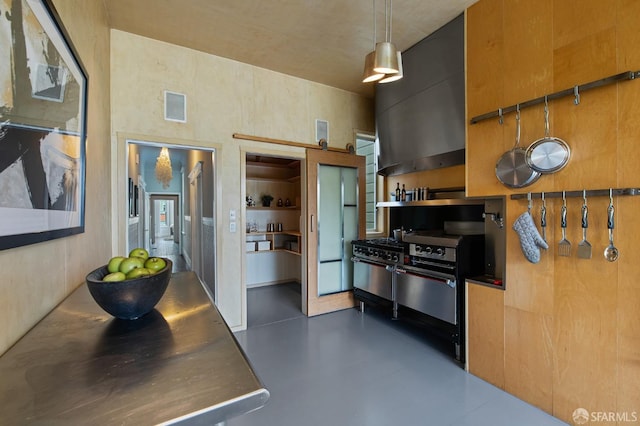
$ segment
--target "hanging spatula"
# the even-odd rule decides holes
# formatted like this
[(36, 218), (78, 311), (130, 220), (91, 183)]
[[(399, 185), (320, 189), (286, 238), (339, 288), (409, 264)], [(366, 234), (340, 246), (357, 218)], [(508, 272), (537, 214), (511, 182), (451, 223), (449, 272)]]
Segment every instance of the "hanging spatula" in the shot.
[(577, 253), (578, 258), (590, 259), (592, 255), (592, 246), (587, 240), (588, 216), (588, 212), (586, 196), (586, 191), (583, 190), (582, 222), (583, 237), (582, 241), (578, 244)]
[(558, 248), (558, 256), (564, 256), (569, 257), (571, 253), (571, 245), (570, 241), (566, 239), (567, 215), (567, 211), (565, 193), (564, 190), (562, 196), (563, 200), (563, 204), (561, 210), (561, 222), (562, 238), (559, 243)]
[(546, 229), (547, 223), (546, 214), (547, 216), (546, 205), (545, 195), (543, 191), (541, 194), (542, 203), (540, 215), (541, 229), (542, 233), (542, 237), (545, 242), (547, 242)]

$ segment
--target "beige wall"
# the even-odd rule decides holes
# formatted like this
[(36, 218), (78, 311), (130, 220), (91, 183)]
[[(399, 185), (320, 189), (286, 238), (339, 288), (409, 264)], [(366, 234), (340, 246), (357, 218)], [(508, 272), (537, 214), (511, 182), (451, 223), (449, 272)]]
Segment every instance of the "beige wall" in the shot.
[(111, 253), (111, 225), (109, 143), (110, 138), (109, 105), (109, 32), (106, 22), (106, 14), (102, 2), (89, 2), (82, 0), (54, 0), (54, 4), (88, 74), (88, 120), (86, 202), (85, 233), (65, 238), (18, 248), (0, 251), (0, 270), (4, 271), (0, 285), (0, 354), (6, 350), (73, 290), (82, 283), (87, 272), (104, 263)]
[[(560, 201), (549, 201), (548, 214), (550, 250), (543, 252), (541, 262), (533, 265), (524, 259), (516, 233), (510, 228), (515, 218), (526, 210), (526, 201), (507, 201), (507, 268), (505, 292), (479, 287), (469, 287), (469, 369), (478, 375), (566, 421), (571, 421), (574, 409), (581, 407), (591, 411), (640, 413), (640, 286), (637, 279), (640, 274), (637, 213), (640, 206), (640, 197), (616, 197), (616, 244), (622, 252), (617, 263), (606, 262), (602, 253), (607, 244), (606, 213), (608, 197), (590, 198), (589, 239), (593, 247), (593, 259), (578, 259), (574, 253), (581, 238), (580, 199), (569, 199), (568, 238), (573, 244), (572, 257), (558, 257)], [(526, 1), (481, 0), (467, 11), (467, 117), (471, 117), (628, 70), (640, 70), (639, 1), (559, 0)], [(520, 190), (509, 190), (498, 182), (493, 169), (499, 156), (513, 146), (515, 135), (515, 114), (509, 114), (501, 127), (495, 119), (467, 127), (467, 187), (471, 196), (549, 191), (637, 187), (639, 155), (637, 140), (640, 129), (640, 81), (629, 81), (582, 93), (580, 106), (574, 106), (572, 96), (551, 102), (551, 134), (568, 141), (573, 153), (566, 168)], [(539, 106), (522, 110), (522, 141), (525, 146), (544, 135), (543, 109)], [(533, 215), (539, 221), (540, 201), (534, 204)]]
[[(315, 118), (329, 121), (330, 146), (343, 147), (354, 139), (354, 129), (373, 131), (372, 101), (351, 93), (200, 52), (118, 31), (111, 30), (112, 123), (113, 143), (118, 147), (114, 158), (115, 186), (124, 195), (126, 158), (124, 148), (127, 136), (143, 140), (216, 148), (218, 165), (216, 195), (218, 202), (217, 240), (218, 250), (218, 307), (233, 330), (245, 327), (243, 277), (244, 244), (241, 232), (229, 233), (229, 209), (235, 209), (239, 216), (238, 229), (243, 227), (242, 159), (245, 151), (268, 151), (274, 154), (304, 157), (304, 150), (232, 139), (233, 132), (311, 144), (315, 146)], [(187, 123), (168, 122), (163, 119), (163, 90), (179, 92), (187, 95)], [(123, 206), (116, 205), (113, 216), (118, 230), (115, 244), (116, 250), (123, 251), (125, 245)], [(118, 197), (118, 203), (124, 202), (124, 197)]]

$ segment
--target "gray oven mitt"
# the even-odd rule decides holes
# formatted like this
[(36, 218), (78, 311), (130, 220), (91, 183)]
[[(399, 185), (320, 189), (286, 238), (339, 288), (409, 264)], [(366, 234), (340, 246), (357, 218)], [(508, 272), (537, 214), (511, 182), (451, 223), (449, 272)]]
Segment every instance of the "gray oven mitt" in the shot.
[(538, 263), (540, 260), (540, 247), (548, 250), (548, 245), (539, 233), (529, 212), (525, 212), (517, 218), (513, 225), (513, 228), (519, 236), (522, 250), (526, 258), (532, 263)]

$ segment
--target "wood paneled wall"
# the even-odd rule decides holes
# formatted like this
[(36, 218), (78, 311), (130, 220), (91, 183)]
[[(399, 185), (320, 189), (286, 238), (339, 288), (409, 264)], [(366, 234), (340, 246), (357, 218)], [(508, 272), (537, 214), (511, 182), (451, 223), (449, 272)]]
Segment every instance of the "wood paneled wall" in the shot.
[[(563, 420), (571, 422), (574, 409), (581, 407), (593, 412), (640, 413), (640, 251), (640, 225), (637, 216), (640, 206), (640, 197), (615, 198), (616, 219), (615, 242), (621, 253), (618, 262), (606, 262), (602, 253), (608, 242), (606, 223), (607, 197), (588, 199), (589, 221), (588, 239), (593, 247), (592, 259), (578, 259), (574, 253), (582, 237), (580, 222), (581, 199), (569, 199), (567, 237), (572, 243), (572, 257), (558, 257), (557, 244), (560, 239), (559, 217), (561, 202), (548, 200), (548, 239), (550, 246), (538, 264), (530, 264), (521, 253), (519, 239), (510, 224), (526, 209), (526, 201), (513, 201), (507, 196), (507, 291), (469, 288), (469, 363), (470, 371)], [(640, 69), (640, 1), (634, 0), (481, 0), (467, 10), (467, 118), (621, 72)], [(574, 105), (572, 96), (550, 103), (551, 134), (567, 141), (572, 150), (570, 162), (562, 171), (541, 177), (535, 184), (517, 191), (499, 184), (494, 171), (497, 159), (515, 144), (515, 115), (507, 114), (503, 126), (495, 119), (467, 126), (466, 186), (470, 197), (527, 192), (574, 190), (640, 186), (640, 151), (637, 146), (640, 135), (640, 81), (628, 81), (582, 93), (580, 105)], [(541, 105), (521, 111), (523, 147), (544, 135), (544, 117)], [(539, 221), (539, 200), (532, 209), (534, 220)]]

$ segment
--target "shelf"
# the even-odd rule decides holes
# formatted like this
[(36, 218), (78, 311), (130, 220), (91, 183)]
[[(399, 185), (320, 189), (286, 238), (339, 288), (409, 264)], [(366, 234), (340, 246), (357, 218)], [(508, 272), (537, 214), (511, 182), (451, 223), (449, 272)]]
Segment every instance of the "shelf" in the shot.
[(270, 207), (256, 206), (247, 206), (246, 209), (249, 210), (300, 210), (300, 207), (298, 206), (279, 207), (275, 206)]
[(302, 235), (300, 231), (291, 230), (287, 231), (286, 230), (284, 231), (261, 231), (247, 232), (246, 234), (247, 236), (256, 235), (289, 235), (298, 237)]
[(245, 253), (250, 254), (270, 253), (277, 252), (284, 252), (296, 255), (301, 256), (301, 253), (282, 248), (276, 248), (276, 249), (253, 251), (248, 251)]
[(438, 199), (417, 201), (401, 202), (392, 201), (378, 202), (375, 207), (410, 207), (417, 206), (415, 207), (426, 206), (451, 206), (474, 205), (484, 205), (485, 201), (485, 198), (454, 198), (450, 199)]

